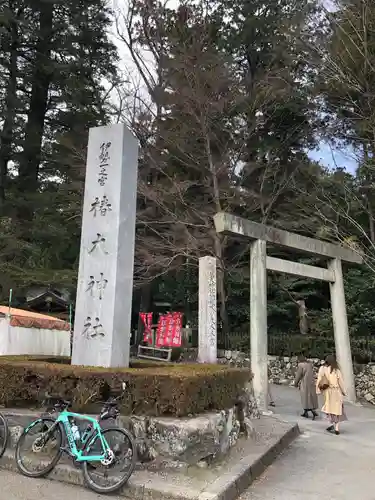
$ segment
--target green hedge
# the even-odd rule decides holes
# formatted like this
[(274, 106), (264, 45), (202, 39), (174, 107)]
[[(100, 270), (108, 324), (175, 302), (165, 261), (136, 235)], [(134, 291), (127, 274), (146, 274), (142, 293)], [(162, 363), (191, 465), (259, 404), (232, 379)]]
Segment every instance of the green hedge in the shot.
[(49, 363), (62, 364), (66, 364), (70, 365), (71, 361), (71, 358), (67, 356), (54, 356), (32, 355), (7, 355), (3, 356), (0, 356), (0, 364), (2, 361), (21, 362), (33, 362), (31, 361)]
[[(268, 335), (268, 354), (276, 356), (297, 356), (301, 354), (314, 358), (324, 359), (326, 355), (335, 352), (335, 343), (333, 337), (317, 336), (308, 336), (283, 334)], [(353, 360), (360, 364), (375, 361), (375, 337), (350, 337)], [(234, 332), (223, 338), (219, 339), (218, 344), (219, 348), (231, 350), (238, 350), (249, 355), (250, 343), (249, 332)]]
[(15, 360), (1, 358), (0, 363), (0, 404), (7, 406), (38, 406), (47, 394), (71, 400), (75, 411), (95, 413), (99, 410), (101, 401), (107, 399), (110, 394), (121, 393), (122, 381), (127, 383), (126, 395), (121, 402), (121, 412), (126, 415), (131, 414), (155, 416), (167, 415), (183, 416), (233, 407), (250, 377), (248, 370), (225, 367), (218, 365), (184, 365), (172, 364), (168, 366), (156, 366), (141, 368), (118, 369), (72, 366), (61, 363), (49, 363), (41, 361)]
[[(323, 359), (328, 355), (335, 352), (335, 343), (333, 337), (322, 337), (294, 335), (273, 335), (269, 337), (269, 354), (277, 356), (297, 356), (304, 353), (307, 357)], [(366, 363), (375, 360), (375, 339), (367, 338), (359, 338), (351, 337), (351, 347), (353, 360), (358, 363)]]
[[(0, 364), (2, 361), (23, 362), (40, 362), (47, 363), (60, 364), (71, 365), (71, 358), (66, 356), (58, 356), (54, 357), (52, 356), (30, 355), (7, 355), (5, 356), (0, 356)], [(171, 366), (170, 362), (158, 360), (136, 359), (130, 359), (130, 368), (149, 368), (163, 366)]]

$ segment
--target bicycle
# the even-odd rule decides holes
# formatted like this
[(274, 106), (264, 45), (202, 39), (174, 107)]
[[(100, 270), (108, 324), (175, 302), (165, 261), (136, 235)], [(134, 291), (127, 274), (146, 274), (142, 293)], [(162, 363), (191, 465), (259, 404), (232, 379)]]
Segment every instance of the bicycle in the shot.
[(9, 438), (9, 429), (8, 424), (6, 419), (2, 413), (0, 413), (0, 458), (3, 456), (7, 447)]
[[(16, 448), (16, 461), (19, 472), (28, 477), (43, 477), (53, 470), (59, 461), (63, 452), (73, 459), (76, 465), (81, 465), (85, 483), (89, 488), (98, 493), (112, 493), (124, 486), (133, 472), (136, 464), (136, 447), (134, 439), (129, 431), (117, 426), (102, 428), (100, 422), (110, 419), (115, 419), (119, 415), (118, 404), (118, 398), (110, 398), (104, 405), (97, 419), (89, 416), (71, 412), (67, 410), (71, 405), (70, 401), (59, 399), (54, 406), (54, 411), (59, 413), (58, 417), (42, 416), (30, 424), (23, 432), (18, 441)], [(98, 483), (98, 468), (103, 465), (106, 479), (108, 474), (119, 462), (119, 453), (123, 450), (115, 440), (115, 444), (109, 444), (110, 432), (126, 441), (126, 452), (124, 456), (126, 467), (120, 470), (120, 476), (115, 476), (115, 485), (103, 486)], [(50, 448), (55, 455), (49, 463), (43, 459), (39, 460), (40, 469), (36, 471), (28, 470), (26, 463), (31, 459), (28, 455), (24, 461), (21, 456), (21, 446), (31, 434), (40, 425), (42, 430), (37, 437), (31, 440), (31, 450), (33, 454), (41, 454)], [(89, 421), (82, 435), (75, 420)]]

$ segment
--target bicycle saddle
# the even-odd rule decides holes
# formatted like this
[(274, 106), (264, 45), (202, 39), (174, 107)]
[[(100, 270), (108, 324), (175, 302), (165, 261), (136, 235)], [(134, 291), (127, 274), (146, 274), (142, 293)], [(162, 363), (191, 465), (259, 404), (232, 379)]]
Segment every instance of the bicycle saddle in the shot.
[(106, 401), (104, 404), (105, 407), (113, 407), (118, 406), (118, 401), (114, 400), (108, 400), (110, 401)]
[(55, 406), (57, 406), (66, 407), (64, 408), (71, 406), (71, 401), (66, 400), (62, 399), (59, 399), (55, 404)]

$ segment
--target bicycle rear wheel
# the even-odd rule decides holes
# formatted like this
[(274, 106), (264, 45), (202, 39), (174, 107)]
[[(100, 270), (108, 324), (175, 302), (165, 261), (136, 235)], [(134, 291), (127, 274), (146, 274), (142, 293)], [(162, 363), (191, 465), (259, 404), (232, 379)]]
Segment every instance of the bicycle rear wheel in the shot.
[[(63, 437), (60, 425), (55, 425), (55, 419), (46, 417), (38, 419), (25, 429), (17, 442), (15, 455), (17, 467), (22, 474), (28, 477), (42, 477), (48, 474), (57, 464), (62, 454), (61, 446)], [(48, 456), (50, 452), (51, 456)]]
[(6, 418), (0, 412), (0, 458), (3, 456), (7, 447), (9, 437), (9, 433), (8, 424)]
[[(107, 459), (103, 461), (88, 462), (86, 461), (82, 462), (82, 470), (85, 481), (89, 488), (98, 493), (111, 493), (116, 491), (126, 484), (134, 470), (136, 463), (136, 445), (133, 437), (128, 430), (116, 427), (110, 427), (102, 431), (102, 435), (108, 443), (109, 447)], [(103, 454), (103, 449), (100, 437), (96, 435), (93, 441), (90, 441), (84, 450), (84, 455), (88, 456), (93, 455), (99, 455)]]

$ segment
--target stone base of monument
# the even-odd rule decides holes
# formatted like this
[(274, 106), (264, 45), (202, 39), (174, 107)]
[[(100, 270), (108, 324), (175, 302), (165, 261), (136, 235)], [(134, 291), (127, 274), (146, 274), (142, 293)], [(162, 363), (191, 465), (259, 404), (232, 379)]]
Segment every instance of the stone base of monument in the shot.
[[(210, 412), (185, 418), (167, 417), (125, 416), (119, 416), (117, 424), (128, 429), (136, 439), (137, 447), (138, 468), (151, 470), (178, 469), (182, 470), (195, 465), (203, 466), (217, 462), (227, 455), (230, 449), (235, 446), (240, 437), (251, 436), (253, 432), (253, 421), (259, 418), (259, 414), (253, 393), (251, 383), (245, 386), (242, 394), (235, 407), (227, 410)], [(11, 446), (14, 446), (23, 429), (41, 414), (33, 411), (4, 409), (7, 416), (11, 431)], [(108, 423), (103, 422), (103, 428)]]
[[(297, 425), (284, 422), (272, 417), (262, 417), (252, 421), (252, 435), (247, 439), (240, 437), (225, 456), (212, 464), (204, 460), (178, 470), (169, 468), (162, 470), (143, 470), (138, 468), (131, 477), (127, 485), (118, 495), (135, 500), (147, 498), (154, 500), (234, 500), (261, 474), (290, 443), (293, 439), (299, 435), (299, 430)], [(83, 485), (82, 476), (80, 470), (74, 467), (68, 459), (64, 458), (50, 474), (47, 479), (79, 485)], [(17, 471), (14, 459), (14, 449), (8, 449), (0, 462), (0, 468)], [(13, 425), (20, 416), (9, 416), (12, 437), (11, 442), (13, 446), (19, 434), (21, 427)], [(164, 431), (160, 427), (158, 433), (162, 443)]]

